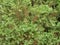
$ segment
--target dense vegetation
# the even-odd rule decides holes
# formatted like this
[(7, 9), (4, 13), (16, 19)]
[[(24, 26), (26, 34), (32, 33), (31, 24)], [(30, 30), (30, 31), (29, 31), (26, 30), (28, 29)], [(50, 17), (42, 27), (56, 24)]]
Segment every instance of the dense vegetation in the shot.
[(0, 45), (60, 45), (60, 0), (0, 0)]

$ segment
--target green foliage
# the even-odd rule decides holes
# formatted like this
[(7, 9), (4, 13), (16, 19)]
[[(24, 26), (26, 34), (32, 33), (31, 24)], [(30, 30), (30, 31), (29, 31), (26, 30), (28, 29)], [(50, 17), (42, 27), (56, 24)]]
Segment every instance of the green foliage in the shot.
[(47, 13), (48, 14), (52, 12), (54, 10), (47, 5), (41, 5), (39, 6), (35, 6), (31, 8), (31, 12), (35, 14), (36, 12), (36, 14), (40, 14)]
[(60, 0), (0, 0), (0, 45), (60, 45)]

